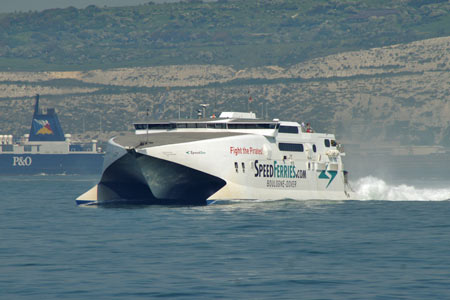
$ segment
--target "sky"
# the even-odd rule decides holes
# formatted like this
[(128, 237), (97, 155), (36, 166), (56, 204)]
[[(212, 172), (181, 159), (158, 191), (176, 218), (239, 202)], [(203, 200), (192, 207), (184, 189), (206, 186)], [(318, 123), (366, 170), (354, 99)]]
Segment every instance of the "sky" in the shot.
[(147, 3), (151, 1), (155, 3), (170, 2), (179, 2), (179, 0), (0, 0), (0, 13), (4, 13), (18, 11), (22, 11), (26, 12), (32, 10), (42, 11), (43, 10), (53, 8), (65, 8), (71, 6), (78, 8), (85, 8), (85, 7), (93, 4), (101, 7), (106, 6), (110, 7), (119, 6), (129, 6), (142, 4)]

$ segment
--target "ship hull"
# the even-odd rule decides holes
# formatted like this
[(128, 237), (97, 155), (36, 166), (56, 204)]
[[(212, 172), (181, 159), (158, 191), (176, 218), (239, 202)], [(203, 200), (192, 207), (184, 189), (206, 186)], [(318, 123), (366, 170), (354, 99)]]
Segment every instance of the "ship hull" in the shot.
[(123, 202), (137, 204), (162, 205), (206, 205), (209, 197), (223, 187), (227, 183), (219, 178), (185, 166), (165, 160), (137, 153), (134, 151), (129, 151), (109, 165), (104, 171), (99, 184), (95, 186), (95, 201), (85, 201), (86, 196), (76, 200), (78, 204), (83, 204), (92, 202), (99, 203), (118, 203)]
[(93, 140), (90, 142), (78, 142), (72, 143), (70, 139), (70, 134), (65, 135), (59, 121), (58, 117), (54, 108), (48, 108), (45, 114), (40, 108), (39, 103), (40, 96), (36, 95), (34, 111), (32, 122), (29, 134), (25, 134), (22, 138), (14, 140), (13, 135), (0, 135), (0, 175), (25, 175), (48, 174), (99, 174), (102, 170), (104, 153), (97, 149), (97, 141)]
[[(351, 190), (346, 187), (344, 171), (335, 163), (335, 169), (331, 169), (332, 164), (319, 164), (312, 159), (308, 160), (304, 153), (287, 158), (282, 152), (270, 154), (263, 149), (274, 146), (264, 136), (243, 134), (211, 137), (205, 139), (188, 141), (188, 133), (155, 135), (151, 145), (134, 148), (126, 145), (140, 144), (139, 137), (111, 139), (109, 143), (102, 176), (98, 185), (77, 198), (77, 204), (104, 204), (122, 202), (168, 205), (205, 205), (211, 202), (221, 200), (273, 200), (284, 199), (307, 200), (319, 199), (330, 200), (344, 200), (351, 199)], [(244, 150), (238, 153), (233, 150), (236, 145), (241, 149), (253, 149), (248, 151)], [(157, 141), (163, 141), (159, 146)]]
[(0, 175), (25, 175), (48, 174), (100, 174), (102, 170), (103, 160), (103, 154), (91, 153), (79, 153), (57, 154), (8, 154), (2, 153), (0, 156)]

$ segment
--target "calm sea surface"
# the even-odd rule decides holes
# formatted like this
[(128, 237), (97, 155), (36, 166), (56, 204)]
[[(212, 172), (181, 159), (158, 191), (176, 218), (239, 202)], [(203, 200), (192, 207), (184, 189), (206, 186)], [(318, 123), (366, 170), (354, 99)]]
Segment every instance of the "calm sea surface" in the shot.
[(0, 177), (0, 299), (147, 299), (152, 298), (187, 299), (450, 299), (450, 200), (450, 187), (444, 185), (427, 188), (404, 185), (391, 185), (376, 178), (366, 178), (357, 182), (354, 187), (365, 201), (326, 202), (322, 201), (221, 202), (205, 207), (164, 207), (160, 206), (108, 207), (76, 207), (74, 199), (97, 182), (97, 177), (77, 176), (26, 176), (20, 177)]

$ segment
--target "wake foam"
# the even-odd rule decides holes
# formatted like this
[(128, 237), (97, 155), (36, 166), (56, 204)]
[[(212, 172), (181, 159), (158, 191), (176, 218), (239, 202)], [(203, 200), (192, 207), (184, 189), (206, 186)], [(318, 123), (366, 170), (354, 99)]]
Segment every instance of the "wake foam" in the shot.
[(450, 188), (433, 189), (423, 188), (417, 188), (413, 186), (403, 184), (398, 186), (390, 185), (381, 179), (369, 176), (360, 179), (352, 184), (358, 199), (363, 200), (377, 200), (400, 201), (439, 201), (450, 200)]

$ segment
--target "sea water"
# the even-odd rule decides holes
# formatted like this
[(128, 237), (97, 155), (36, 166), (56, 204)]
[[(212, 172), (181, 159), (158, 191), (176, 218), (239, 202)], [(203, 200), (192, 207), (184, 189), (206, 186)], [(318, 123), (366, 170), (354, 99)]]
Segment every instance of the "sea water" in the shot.
[(113, 207), (76, 207), (75, 198), (96, 183), (99, 178), (86, 176), (21, 176), (17, 177), (0, 177), (0, 299), (150, 299), (155, 298), (178, 299), (450, 299), (450, 200), (450, 187), (447, 183), (393, 184), (374, 177), (365, 177), (352, 183), (354, 189), (359, 195), (360, 201), (224, 201), (205, 207), (129, 206)]

